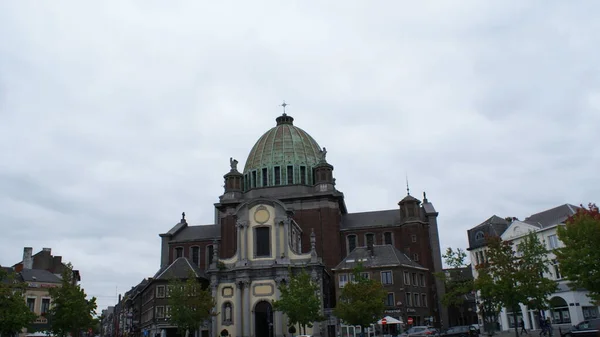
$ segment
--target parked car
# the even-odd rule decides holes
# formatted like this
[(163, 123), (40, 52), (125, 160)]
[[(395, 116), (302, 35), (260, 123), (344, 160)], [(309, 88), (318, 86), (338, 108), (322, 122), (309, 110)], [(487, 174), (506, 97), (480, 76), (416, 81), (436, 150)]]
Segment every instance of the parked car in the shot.
[(593, 337), (600, 336), (600, 319), (592, 319), (586, 320), (581, 322), (574, 326), (570, 329), (563, 332), (559, 326), (559, 332), (562, 337)]
[(401, 337), (415, 337), (430, 336), (434, 336), (439, 335), (439, 332), (435, 328), (427, 326), (413, 326), (407, 330), (403, 333), (398, 336)]
[(479, 331), (475, 326), (471, 325), (469, 326), (459, 326), (451, 327), (441, 334), (441, 336), (452, 337), (472, 337), (477, 336), (479, 335)]

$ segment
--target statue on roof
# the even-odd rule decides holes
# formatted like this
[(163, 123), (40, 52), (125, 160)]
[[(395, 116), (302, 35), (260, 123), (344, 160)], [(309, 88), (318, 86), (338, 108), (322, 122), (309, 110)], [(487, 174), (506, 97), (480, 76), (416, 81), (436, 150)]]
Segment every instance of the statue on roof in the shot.
[(325, 147), (323, 147), (322, 150), (319, 151), (320, 159), (320, 160), (324, 162), (326, 161), (326, 157), (327, 151)]
[(237, 167), (238, 161), (232, 157), (230, 157), (230, 166), (232, 171), (237, 171)]

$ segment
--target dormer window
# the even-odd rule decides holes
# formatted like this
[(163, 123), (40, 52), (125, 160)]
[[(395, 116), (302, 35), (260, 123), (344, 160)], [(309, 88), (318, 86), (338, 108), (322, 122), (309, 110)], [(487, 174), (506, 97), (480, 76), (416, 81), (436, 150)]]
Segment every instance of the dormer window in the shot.
[(480, 241), (484, 239), (484, 233), (482, 231), (478, 231), (475, 236), (475, 240)]

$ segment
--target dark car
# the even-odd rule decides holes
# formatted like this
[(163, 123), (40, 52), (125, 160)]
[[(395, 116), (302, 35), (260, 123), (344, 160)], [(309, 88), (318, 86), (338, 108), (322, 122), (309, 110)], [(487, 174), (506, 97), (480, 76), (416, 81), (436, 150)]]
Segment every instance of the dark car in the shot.
[(581, 322), (574, 326), (569, 330), (563, 332), (562, 329), (559, 328), (560, 335), (563, 337), (600, 337), (600, 319), (591, 319), (587, 320)]
[(451, 327), (441, 334), (441, 336), (450, 337), (467, 337), (478, 336), (479, 332), (475, 327), (471, 325), (472, 326), (459, 326)]

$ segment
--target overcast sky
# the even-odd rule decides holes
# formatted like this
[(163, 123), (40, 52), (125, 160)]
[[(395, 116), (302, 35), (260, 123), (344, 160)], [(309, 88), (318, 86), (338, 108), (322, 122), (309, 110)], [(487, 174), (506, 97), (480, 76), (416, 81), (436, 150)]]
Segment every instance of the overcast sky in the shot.
[(159, 268), (160, 234), (169, 230), (185, 211), (191, 224), (213, 223), (213, 203), (218, 201), (231, 155), (243, 165), (254, 142), (276, 122), (282, 100), (289, 102), (288, 113), (326, 149), (340, 190), (344, 192), (349, 212), (392, 209), (406, 193), (405, 174), (409, 180), (412, 194), (421, 197), (423, 190), (438, 210), (442, 247), (467, 247), (466, 230), (493, 215), (521, 217), (556, 206), (600, 201), (598, 130), (600, 123), (600, 3), (596, 1), (355, 1), (250, 1), (227, 2), (177, 1), (126, 1), (0, 2), (0, 264), (11, 265), (21, 260), (24, 245), (34, 247), (34, 253), (47, 246), (80, 269), (87, 293), (98, 297), (99, 310), (116, 302), (115, 294), (124, 292)]

